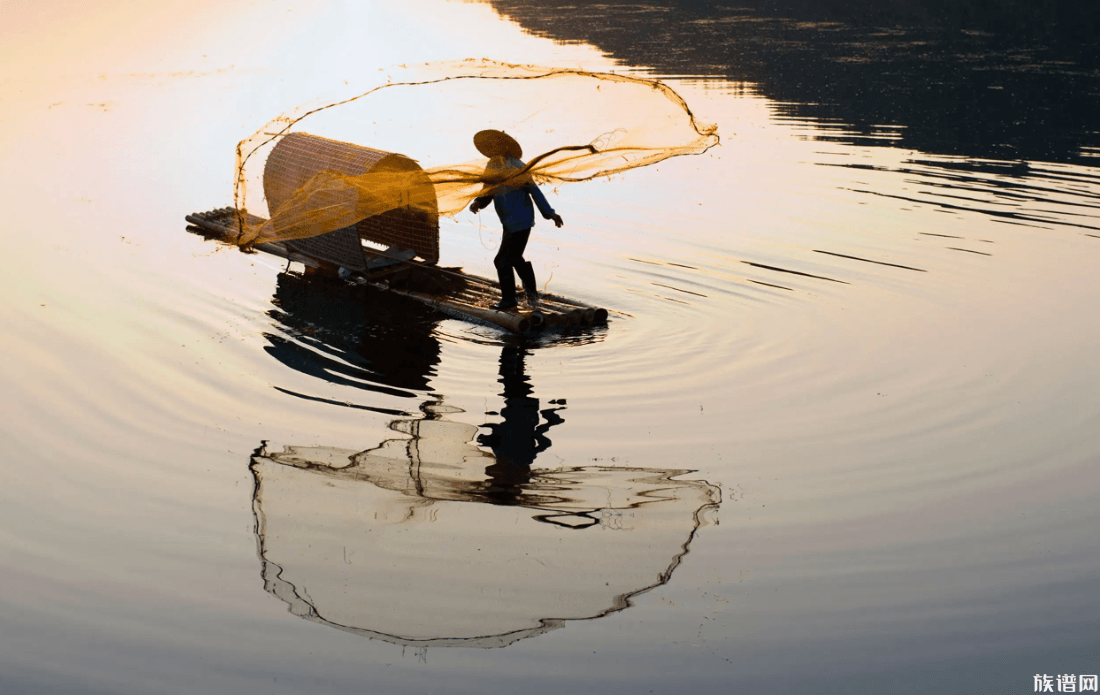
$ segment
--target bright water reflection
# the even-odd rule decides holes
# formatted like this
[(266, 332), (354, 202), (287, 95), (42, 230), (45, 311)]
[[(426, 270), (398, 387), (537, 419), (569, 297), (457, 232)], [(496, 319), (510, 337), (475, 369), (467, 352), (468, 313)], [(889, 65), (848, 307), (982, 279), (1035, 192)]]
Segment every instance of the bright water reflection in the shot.
[[(410, 5), (229, 5), (218, 22), (161, 22), (136, 10), (83, 43), (73, 16), (27, 28), (41, 46), (54, 29), (69, 40), (39, 64), (4, 58), (5, 127), (0, 132), (7, 266), (0, 303), (5, 456), (0, 501), (0, 689), (13, 692), (680, 692), (695, 688), (771, 692), (1029, 692), (1034, 673), (1094, 673), (1097, 565), (1100, 315), (1095, 311), (1100, 185), (1073, 100), (1058, 103), (1068, 116), (1047, 129), (1029, 115), (1007, 159), (980, 138), (937, 138), (942, 126), (859, 99), (808, 99), (789, 70), (740, 72), (700, 61), (691, 41), (675, 67), (612, 45), (556, 44), (499, 19), (488, 5), (426, 1)], [(618, 310), (605, 332), (528, 345), (409, 306), (308, 285), (273, 260), (216, 250), (183, 231), (183, 214), (229, 203), (233, 145), (272, 116), (343, 82), (345, 68), (486, 55), (501, 60), (610, 69), (617, 58), (641, 70), (684, 74), (670, 83), (724, 136), (721, 148), (614, 179), (550, 192), (567, 226), (536, 229), (529, 254), (550, 289)], [(257, 582), (257, 507), (269, 516), (262, 555), (288, 565), (287, 581), (345, 616), (378, 596), (362, 581), (337, 589), (345, 544), (378, 554), (349, 508), (426, 499), (331, 474), (346, 507), (324, 505), (328, 474), (282, 464), (276, 444), (247, 466), (260, 441), (288, 442), (296, 452), (358, 452), (394, 438), (394, 419), (432, 429), (429, 403), (446, 403), (445, 426), (471, 461), (448, 470), (446, 490), (479, 490), (479, 500), (431, 500), (469, 540), (555, 555), (538, 510), (490, 501), (534, 495), (541, 481), (585, 491), (570, 471), (608, 472), (600, 490), (631, 490), (633, 471), (695, 471), (672, 479), (721, 485), (724, 501), (666, 582), (631, 599), (633, 606), (495, 649), (430, 649), (419, 654), (292, 616)], [(467, 215), (442, 227), (442, 262), (490, 275), (496, 228)], [(648, 550), (644, 534), (618, 534), (644, 574), (665, 572), (694, 528), (685, 505)], [(592, 617), (643, 586), (632, 577), (597, 590), (572, 617)], [(812, 56), (848, 54), (819, 27), (791, 28), (816, 37), (785, 44)], [(432, 137), (465, 142), (479, 119), (456, 110)], [(586, 25), (637, 47), (619, 12)], [(381, 629), (377, 610), (345, 622), (399, 636), (396, 608)], [(438, 551), (442, 536), (418, 516), (412, 533)], [(600, 553), (595, 526), (578, 532), (584, 556)], [(254, 487), (257, 465), (289, 486)], [(687, 24), (671, 22), (653, 36), (673, 42)], [(831, 85), (861, 81), (820, 67)], [(566, 612), (534, 611), (523, 628)], [(979, 93), (1012, 97), (1018, 81)], [(1084, 58), (1076, 79), (1095, 95)], [(341, 540), (308, 552), (312, 537)], [(510, 430), (532, 433), (509, 449)], [(903, 86), (920, 95), (919, 70)], [(759, 32), (758, 46), (784, 45)]]

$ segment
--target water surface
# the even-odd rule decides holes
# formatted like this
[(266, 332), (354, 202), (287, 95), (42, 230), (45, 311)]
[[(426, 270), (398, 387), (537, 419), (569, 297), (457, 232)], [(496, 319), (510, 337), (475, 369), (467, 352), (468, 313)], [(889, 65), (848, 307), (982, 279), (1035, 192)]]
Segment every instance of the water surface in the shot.
[[(590, 8), (577, 34), (559, 9), (422, 1), (406, 7), (235, 3), (220, 9), (167, 4), (160, 13), (23, 15), (3, 63), (4, 242), (12, 259), (3, 277), (4, 480), (0, 508), (0, 690), (31, 693), (678, 692), (704, 687), (739, 692), (1032, 692), (1034, 674), (1095, 674), (1100, 376), (1095, 274), (1100, 245), (1095, 127), (1089, 124), (1098, 80), (1088, 49), (1014, 69), (1044, 35), (1011, 41), (988, 25), (937, 44), (935, 74), (892, 36), (944, 36), (938, 23), (880, 31), (842, 17), (692, 15), (692, 6)], [(607, 329), (524, 342), (384, 297), (309, 284), (275, 259), (221, 250), (184, 231), (184, 214), (230, 203), (234, 144), (268, 120), (367, 71), (412, 62), (484, 56), (500, 60), (663, 75), (724, 138), (721, 147), (611, 179), (548, 192), (566, 227), (537, 226), (528, 254), (547, 289), (614, 309)], [(442, 222), (442, 262), (489, 276), (498, 231), (487, 215)], [(441, 115), (435, 139), (467, 140), (480, 119), (459, 109)], [(632, 53), (631, 12), (644, 15), (660, 48)], [(18, 46), (63, 37), (35, 64), (19, 59)], [(802, 57), (799, 89), (776, 52), (781, 44)], [(972, 92), (963, 121), (937, 105)], [(1036, 84), (1067, 85), (1064, 100), (1026, 91)], [(403, 153), (428, 160), (411, 137)], [(938, 83), (942, 101), (922, 99)]]

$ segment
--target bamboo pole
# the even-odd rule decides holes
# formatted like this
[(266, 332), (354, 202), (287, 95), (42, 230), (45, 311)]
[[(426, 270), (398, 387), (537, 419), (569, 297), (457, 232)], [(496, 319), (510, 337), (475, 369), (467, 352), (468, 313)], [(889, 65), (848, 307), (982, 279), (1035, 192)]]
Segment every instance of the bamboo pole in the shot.
[[(565, 314), (580, 309), (584, 312), (582, 322), (588, 324), (601, 324), (607, 322), (608, 314), (606, 309), (589, 305), (573, 300), (549, 294), (539, 294), (539, 309), (547, 313), (558, 313)], [(468, 276), (468, 287), (477, 297), (494, 297), (497, 289), (485, 280), (476, 276)]]
[(394, 293), (414, 299), (453, 316), (486, 322), (519, 333), (525, 333), (533, 328), (530, 315), (507, 312), (464, 304), (414, 291), (380, 287)]

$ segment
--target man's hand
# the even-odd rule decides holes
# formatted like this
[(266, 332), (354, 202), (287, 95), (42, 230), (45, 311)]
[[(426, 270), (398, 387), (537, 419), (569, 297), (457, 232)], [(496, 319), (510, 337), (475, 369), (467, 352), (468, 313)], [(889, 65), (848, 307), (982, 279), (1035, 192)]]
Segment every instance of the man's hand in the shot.
[(479, 212), (482, 208), (478, 204), (476, 199), (469, 207), (470, 212), (475, 213)]
[(562, 219), (560, 215), (555, 214), (549, 218), (554, 221), (556, 227), (561, 228), (564, 224)]

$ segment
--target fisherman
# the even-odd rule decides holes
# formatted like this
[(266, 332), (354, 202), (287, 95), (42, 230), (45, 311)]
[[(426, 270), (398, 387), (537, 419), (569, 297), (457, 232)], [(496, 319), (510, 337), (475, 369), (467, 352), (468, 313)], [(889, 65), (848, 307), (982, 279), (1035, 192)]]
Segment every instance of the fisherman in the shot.
[(474, 135), (474, 144), (479, 152), (490, 159), (485, 172), (487, 194), (476, 198), (470, 207), (470, 211), (476, 213), (492, 202), (503, 226), (503, 238), (494, 260), (501, 290), (501, 300), (493, 307), (504, 312), (517, 308), (514, 268), (523, 284), (529, 308), (537, 306), (538, 298), (532, 264), (522, 257), (534, 223), (534, 204), (545, 219), (553, 220), (557, 227), (563, 227), (563, 220), (551, 207), (542, 193), (528, 175), (517, 181), (509, 181), (509, 185), (493, 186), (492, 181), (503, 181), (523, 170), (526, 165), (521, 161), (522, 149), (516, 140), (502, 131), (484, 130)]

